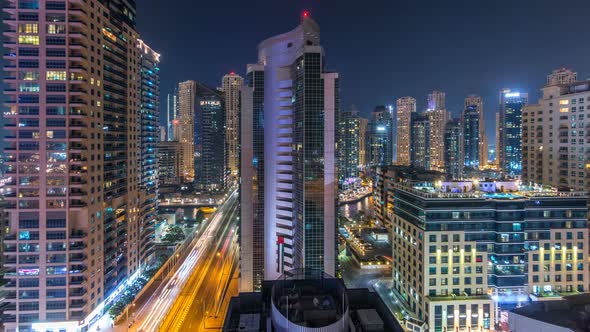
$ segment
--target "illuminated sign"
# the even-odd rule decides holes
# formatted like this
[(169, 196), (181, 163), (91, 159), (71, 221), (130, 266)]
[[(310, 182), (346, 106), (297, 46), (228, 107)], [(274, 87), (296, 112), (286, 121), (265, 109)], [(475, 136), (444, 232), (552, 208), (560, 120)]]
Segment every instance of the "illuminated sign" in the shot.
[(386, 127), (385, 129), (385, 126), (378, 126), (377, 129), (377, 131), (385, 131)]
[(200, 105), (203, 106), (220, 106), (220, 101), (202, 100), (201, 102), (200, 100)]
[(519, 97), (520, 95), (520, 93), (518, 92), (513, 92), (511, 93), (505, 93), (505, 97)]

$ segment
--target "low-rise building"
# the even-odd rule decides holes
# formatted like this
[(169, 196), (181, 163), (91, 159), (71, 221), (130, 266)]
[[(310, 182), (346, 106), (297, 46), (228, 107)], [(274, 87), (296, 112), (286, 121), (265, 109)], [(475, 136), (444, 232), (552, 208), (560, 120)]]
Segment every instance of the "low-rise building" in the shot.
[(243, 293), (231, 299), (224, 322), (223, 331), (327, 331), (343, 332), (348, 331), (384, 331), (400, 332), (404, 331), (386, 305), (377, 294), (366, 289), (347, 289), (342, 279), (338, 279), (317, 271), (303, 270), (289, 271), (289, 276), (284, 276), (274, 281), (263, 281), (261, 292)]
[(543, 186), (522, 186), (517, 181), (475, 181), (394, 184), (393, 235), (393, 290), (409, 312), (424, 320), (434, 331), (493, 330), (496, 310), (508, 310), (527, 303), (531, 297), (558, 296), (568, 293), (588, 291), (587, 280), (589, 280), (586, 251), (583, 243), (588, 237), (586, 199), (586, 193), (562, 192)]

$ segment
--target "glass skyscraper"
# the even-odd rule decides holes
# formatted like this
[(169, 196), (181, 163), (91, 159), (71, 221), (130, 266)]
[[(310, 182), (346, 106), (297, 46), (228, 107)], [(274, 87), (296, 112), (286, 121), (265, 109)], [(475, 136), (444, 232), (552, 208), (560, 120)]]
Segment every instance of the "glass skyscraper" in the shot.
[[(329, 274), (336, 273), (336, 196), (337, 182), (335, 149), (336, 143), (336, 118), (339, 108), (339, 81), (338, 74), (326, 70), (324, 52), (320, 45), (319, 26), (310, 17), (303, 17), (300, 25), (292, 31), (267, 39), (258, 45), (259, 59), (258, 64), (249, 66), (255, 78), (257, 73), (264, 74), (264, 91), (252, 86), (252, 79), (242, 95), (242, 114), (252, 114), (251, 121), (242, 116), (241, 169), (242, 182), (241, 215), (241, 269), (247, 272), (241, 275), (240, 289), (254, 289), (259, 279), (258, 272), (264, 270), (264, 279), (274, 279), (295, 268), (322, 270)], [(261, 241), (255, 241), (255, 230), (262, 228), (255, 216), (259, 216), (257, 209), (264, 209), (264, 267), (255, 266), (261, 256), (255, 250)], [(253, 197), (259, 197), (250, 178), (260, 181), (260, 162), (264, 162), (264, 207)], [(264, 134), (263, 139), (263, 159), (259, 154), (262, 146), (259, 123), (261, 116), (259, 106), (263, 109)], [(254, 144), (251, 152), (246, 142), (251, 140)]]
[(528, 102), (528, 94), (506, 89), (500, 92), (500, 105), (498, 129), (498, 147), (497, 151), (499, 158), (499, 166), (502, 174), (513, 177), (521, 175), (522, 167), (522, 112), (523, 108)]

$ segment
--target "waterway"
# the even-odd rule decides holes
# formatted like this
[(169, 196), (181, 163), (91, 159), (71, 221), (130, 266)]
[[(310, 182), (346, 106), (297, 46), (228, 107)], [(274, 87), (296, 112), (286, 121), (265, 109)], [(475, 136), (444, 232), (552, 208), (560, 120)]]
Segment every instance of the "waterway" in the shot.
[(356, 202), (349, 203), (339, 206), (339, 210), (341, 215), (349, 218), (353, 218), (357, 212), (362, 211), (367, 215), (373, 215), (372, 204), (373, 197), (370, 195)]

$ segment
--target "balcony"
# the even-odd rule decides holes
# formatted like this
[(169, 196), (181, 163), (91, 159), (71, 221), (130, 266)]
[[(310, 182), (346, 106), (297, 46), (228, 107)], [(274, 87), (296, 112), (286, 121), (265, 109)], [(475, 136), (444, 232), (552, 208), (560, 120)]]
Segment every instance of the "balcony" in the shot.
[(71, 239), (80, 239), (85, 238), (87, 237), (87, 233), (83, 231), (77, 230), (73, 230), (69, 237)]

